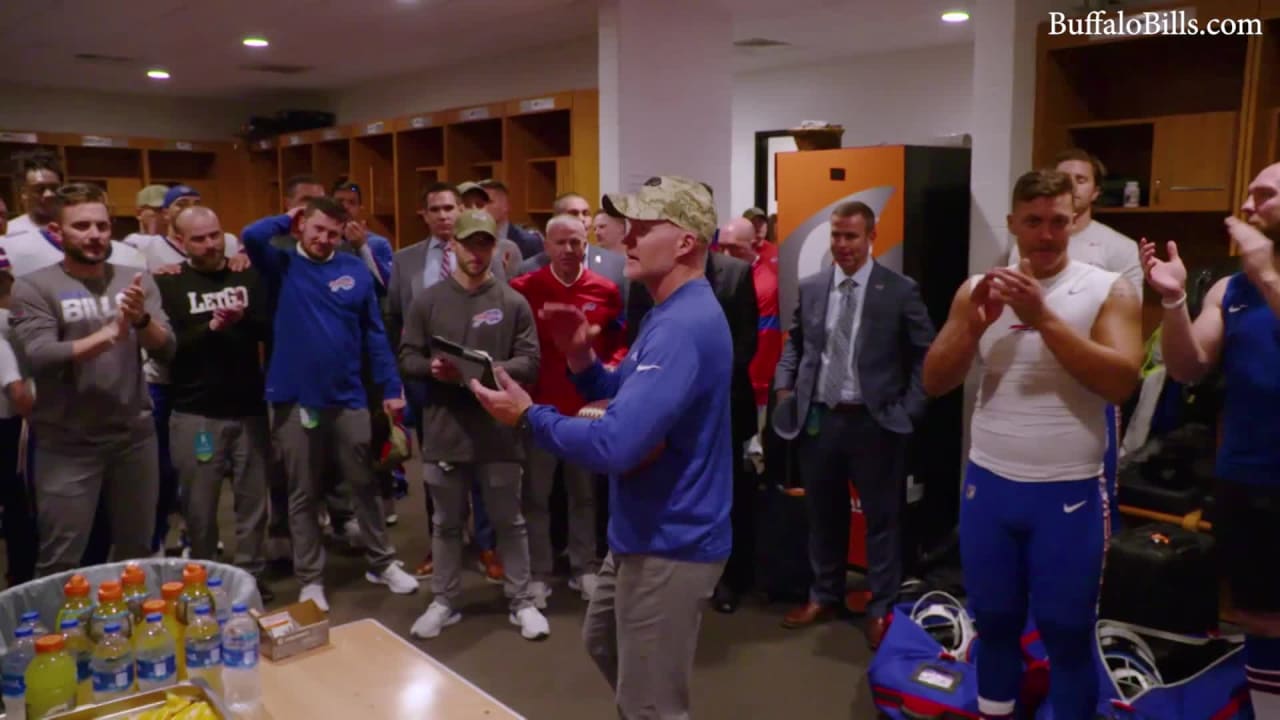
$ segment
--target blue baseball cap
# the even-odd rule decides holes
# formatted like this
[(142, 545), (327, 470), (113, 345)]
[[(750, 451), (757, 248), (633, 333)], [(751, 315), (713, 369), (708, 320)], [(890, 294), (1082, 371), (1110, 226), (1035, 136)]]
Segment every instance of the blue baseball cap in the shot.
[(192, 187), (185, 185), (177, 185), (170, 188), (165, 194), (163, 207), (167, 209), (180, 198), (189, 197), (200, 197), (200, 193)]

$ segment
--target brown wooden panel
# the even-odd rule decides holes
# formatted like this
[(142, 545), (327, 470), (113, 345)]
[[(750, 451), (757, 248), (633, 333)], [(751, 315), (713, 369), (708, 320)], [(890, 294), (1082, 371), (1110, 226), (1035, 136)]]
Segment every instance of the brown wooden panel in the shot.
[(1163, 117), (1156, 121), (1152, 161), (1152, 182), (1151, 205), (1173, 211), (1231, 211), (1236, 157), (1238, 113), (1232, 112)]

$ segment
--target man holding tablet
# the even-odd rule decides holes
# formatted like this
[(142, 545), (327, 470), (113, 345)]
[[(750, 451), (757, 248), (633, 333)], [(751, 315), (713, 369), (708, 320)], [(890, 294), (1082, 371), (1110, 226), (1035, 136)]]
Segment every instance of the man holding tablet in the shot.
[(421, 437), (424, 478), (434, 503), (432, 555), (435, 563), (432, 585), (434, 600), (410, 630), (413, 637), (432, 638), (462, 618), (454, 604), (461, 590), (462, 532), (470, 486), (478, 481), (497, 537), (498, 554), (505, 569), (505, 593), (510, 599), (510, 620), (527, 640), (542, 640), (550, 634), (547, 621), (535, 606), (529, 582), (529, 554), (527, 532), (519, 503), (524, 449), (515, 431), (492, 420), (464, 383), (466, 379), (486, 374), (474, 351), (486, 352), (496, 366), (520, 382), (531, 384), (537, 379), (540, 355), (536, 328), (530, 307), (521, 294), (495, 279), (490, 267), (496, 244), (496, 223), (485, 210), (472, 210), (460, 214), (450, 246), (457, 263), (449, 278), (417, 293), (405, 315), (398, 360), (405, 378), (427, 380), (429, 403), (423, 408)]

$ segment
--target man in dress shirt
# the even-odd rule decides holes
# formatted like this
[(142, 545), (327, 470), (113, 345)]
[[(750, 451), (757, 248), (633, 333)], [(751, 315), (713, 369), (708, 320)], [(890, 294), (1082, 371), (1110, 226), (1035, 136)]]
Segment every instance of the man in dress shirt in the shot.
[(839, 204), (831, 215), (831, 253), (834, 265), (800, 281), (799, 300), (774, 380), (778, 411), (797, 417), (797, 432), (784, 435), (788, 440), (800, 435), (801, 474), (804, 481), (810, 526), (809, 553), (814, 576), (809, 602), (785, 616), (783, 627), (803, 627), (830, 616), (843, 604), (850, 519), (848, 481), (853, 479), (867, 522), (868, 575), (872, 598), (868, 606), (867, 637), (871, 649), (877, 649), (902, 579), (899, 517), (904, 499), (906, 442), (927, 407), (921, 374), (925, 355), (935, 333), (916, 282), (871, 260), (876, 218), (867, 205), (855, 201)]
[(490, 178), (479, 182), (479, 187), (483, 189), (488, 197), (488, 202), (485, 209), (496, 221), (498, 229), (498, 239), (512, 241), (521, 251), (521, 259), (526, 259), (543, 251), (543, 239), (536, 231), (525, 228), (510, 222), (510, 211), (509, 192), (507, 186), (499, 180)]

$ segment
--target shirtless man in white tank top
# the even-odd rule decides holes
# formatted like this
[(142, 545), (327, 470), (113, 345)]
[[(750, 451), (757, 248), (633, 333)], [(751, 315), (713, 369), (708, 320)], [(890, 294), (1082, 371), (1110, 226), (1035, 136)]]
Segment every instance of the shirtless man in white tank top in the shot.
[(1067, 253), (1072, 215), (1072, 179), (1057, 170), (1025, 173), (1015, 185), (1008, 223), (1022, 258), (1016, 266), (996, 268), (963, 284), (956, 293), (948, 320), (925, 359), (922, 382), (928, 395), (939, 396), (959, 386), (976, 358), (981, 372), (960, 514), (961, 552), (964, 580), (983, 646), (978, 658), (979, 710), (985, 720), (1013, 718), (1022, 674), (1021, 636), (1030, 610), (1049, 654), (1051, 671), (1049, 702), (1057, 719), (1082, 720), (1093, 717), (1099, 691), (1091, 651), (1109, 514), (1102, 469), (1107, 442), (1104, 406), (1124, 400), (1138, 384), (1142, 354), (1140, 300), (1132, 283), (1116, 274), (1070, 259)]

